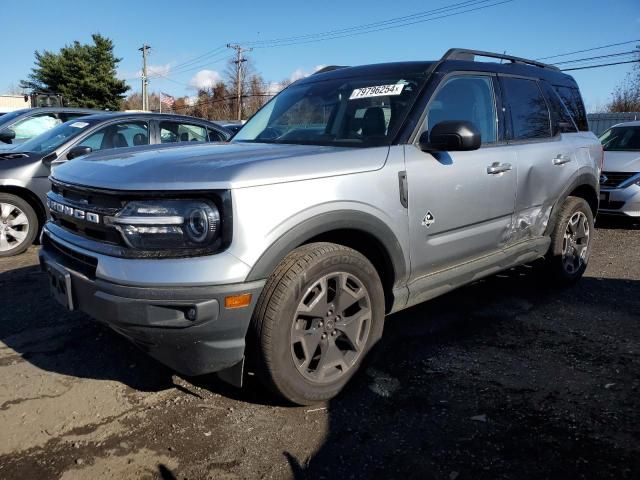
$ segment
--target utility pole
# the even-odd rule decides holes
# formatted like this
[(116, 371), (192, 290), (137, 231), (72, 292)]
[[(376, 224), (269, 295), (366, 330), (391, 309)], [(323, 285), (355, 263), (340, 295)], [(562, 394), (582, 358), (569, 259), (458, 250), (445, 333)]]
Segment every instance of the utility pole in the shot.
[(148, 93), (147, 89), (148, 85), (147, 66), (147, 52), (151, 47), (145, 43), (138, 51), (142, 51), (143, 62), (142, 75), (141, 77), (142, 81), (142, 110), (149, 110), (148, 97)]
[(234, 62), (236, 65), (236, 78), (237, 90), (236, 94), (237, 98), (237, 120), (242, 121), (242, 92), (243, 72), (243, 68), (242, 64), (248, 60), (243, 57), (243, 53), (252, 51), (254, 49), (244, 49), (241, 45), (237, 44), (227, 44), (227, 47), (236, 51), (236, 59)]

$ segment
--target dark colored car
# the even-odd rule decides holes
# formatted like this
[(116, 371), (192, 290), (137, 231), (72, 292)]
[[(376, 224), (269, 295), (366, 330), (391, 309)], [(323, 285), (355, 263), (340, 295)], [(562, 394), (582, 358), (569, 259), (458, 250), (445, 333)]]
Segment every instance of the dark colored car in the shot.
[(147, 145), (226, 141), (231, 135), (227, 130), (209, 121), (186, 116), (146, 113), (129, 113), (114, 112), (86, 116), (66, 122), (22, 144), (4, 152), (0, 150), (0, 257), (13, 255), (23, 252), (33, 243), (47, 217), (45, 206), (46, 194), (50, 188), (49, 176), (52, 166), (92, 152), (118, 148), (139, 147)]
[(223, 127), (228, 130), (234, 135), (243, 127), (243, 123), (225, 123), (227, 124), (222, 124)]
[(106, 112), (97, 110), (78, 108), (52, 107), (46, 107), (44, 108), (30, 108), (17, 110), (6, 113), (0, 117), (0, 148), (13, 148), (2, 144), (18, 145), (47, 131), (67, 121), (84, 116)]

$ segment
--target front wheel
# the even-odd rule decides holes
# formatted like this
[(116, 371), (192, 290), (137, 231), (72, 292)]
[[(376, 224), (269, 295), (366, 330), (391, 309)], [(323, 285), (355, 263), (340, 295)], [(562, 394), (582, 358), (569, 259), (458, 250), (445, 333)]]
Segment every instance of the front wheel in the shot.
[(561, 206), (554, 229), (551, 235), (551, 245), (545, 260), (547, 271), (554, 282), (563, 285), (568, 285), (574, 283), (580, 279), (586, 270), (591, 250), (591, 245), (594, 229), (593, 213), (589, 205), (584, 199), (576, 197), (568, 197)]
[(253, 332), (258, 350), (258, 373), (263, 382), (277, 394), (292, 403), (307, 405), (332, 398), (340, 391), (361, 365), (366, 354), (381, 336), (384, 318), (384, 294), (378, 274), (369, 260), (353, 249), (330, 243), (313, 243), (294, 250), (282, 261), (268, 280), (254, 312)]
[(22, 198), (12, 194), (4, 193), (0, 193), (0, 257), (6, 257), (16, 255), (25, 251), (35, 240), (38, 230), (38, 220), (37, 215), (31, 205)]

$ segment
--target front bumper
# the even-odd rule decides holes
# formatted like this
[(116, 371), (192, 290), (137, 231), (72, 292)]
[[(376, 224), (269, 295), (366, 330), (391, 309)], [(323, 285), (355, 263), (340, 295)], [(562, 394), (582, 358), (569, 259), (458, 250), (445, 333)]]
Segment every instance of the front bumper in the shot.
[(602, 214), (623, 215), (635, 217), (640, 217), (640, 185), (632, 184), (625, 188), (611, 189), (601, 189), (600, 193), (601, 195), (599, 211)]
[[(224, 370), (240, 363), (244, 359), (245, 339), (253, 310), (264, 285), (264, 281), (207, 286), (134, 286), (118, 284), (96, 277), (91, 265), (91, 256), (77, 251), (60, 241), (48, 231), (43, 230), (43, 245), (40, 251), (40, 262), (44, 270), (54, 269), (66, 273), (70, 279), (72, 307), (85, 313), (123, 335), (160, 362), (182, 374), (192, 376)], [(247, 308), (225, 309), (225, 296), (248, 293), (253, 296)]]

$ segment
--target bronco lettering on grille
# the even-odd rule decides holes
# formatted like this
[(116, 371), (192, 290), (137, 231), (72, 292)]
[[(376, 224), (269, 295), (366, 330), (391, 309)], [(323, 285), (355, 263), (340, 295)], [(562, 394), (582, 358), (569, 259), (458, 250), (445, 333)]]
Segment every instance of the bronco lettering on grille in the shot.
[(48, 199), (47, 204), (51, 212), (68, 216), (78, 219), (87, 221), (92, 223), (99, 224), (100, 222), (100, 217), (98, 214), (79, 209)]

